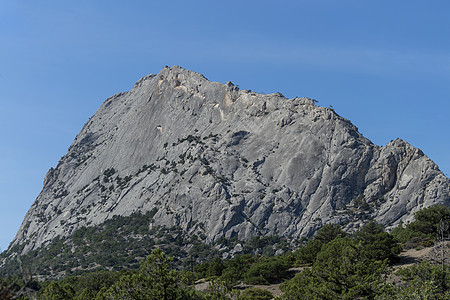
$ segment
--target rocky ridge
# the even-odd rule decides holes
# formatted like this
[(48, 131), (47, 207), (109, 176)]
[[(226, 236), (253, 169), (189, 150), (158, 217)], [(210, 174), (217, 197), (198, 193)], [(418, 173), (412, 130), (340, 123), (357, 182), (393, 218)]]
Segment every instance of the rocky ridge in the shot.
[(66, 236), (83, 226), (100, 224), (115, 215), (129, 215), (135, 212), (155, 211), (153, 225), (179, 226), (187, 232), (204, 234), (209, 242), (224, 236), (246, 239), (254, 235), (276, 234), (295, 237), (310, 235), (322, 225), (329, 222), (344, 224), (349, 231), (356, 229), (369, 218), (388, 226), (410, 221), (417, 210), (438, 203), (450, 205), (449, 180), (423, 152), (399, 138), (382, 147), (375, 145), (359, 133), (356, 127), (331, 109), (317, 106), (314, 100), (303, 98), (288, 99), (279, 93), (264, 95), (240, 89), (230, 82), (224, 84), (208, 81), (203, 75), (175, 66), (163, 68), (159, 74), (144, 77), (128, 92), (117, 94), (106, 100), (77, 135), (67, 154), (46, 175), (43, 189), (29, 210), (11, 246), (24, 244), (22, 254), (42, 246), (58, 235)]

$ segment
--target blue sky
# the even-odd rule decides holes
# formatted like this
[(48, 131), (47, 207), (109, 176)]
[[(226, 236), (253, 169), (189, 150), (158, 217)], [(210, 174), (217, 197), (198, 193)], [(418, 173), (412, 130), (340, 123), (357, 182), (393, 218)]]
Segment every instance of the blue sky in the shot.
[(450, 144), (449, 133), (450, 95), (450, 1), (325, 0), (311, 1), (233, 1), (120, 1), (0, 0), (0, 248), (4, 250), (13, 238), (26, 212), (41, 190), (45, 174), (66, 152), (79, 130), (106, 98), (118, 92), (129, 90), (138, 79), (150, 73), (157, 73), (166, 65), (177, 65), (202, 73), (210, 80), (224, 82), (229, 80), (243, 88), (265, 93), (282, 92), (286, 97), (304, 96), (317, 99), (320, 106), (333, 106), (336, 112), (352, 121), (364, 135), (378, 145), (384, 145), (392, 139), (401, 138), (421, 149), (436, 162), (445, 174), (450, 174)]

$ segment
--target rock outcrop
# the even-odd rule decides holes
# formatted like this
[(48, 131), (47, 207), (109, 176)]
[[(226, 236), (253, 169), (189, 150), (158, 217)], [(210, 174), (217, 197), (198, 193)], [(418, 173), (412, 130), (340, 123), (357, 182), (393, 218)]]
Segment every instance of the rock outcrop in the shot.
[(82, 226), (99, 224), (115, 215), (128, 215), (137, 211), (145, 212), (157, 208), (154, 225), (179, 226), (189, 232), (204, 233), (208, 241), (236, 235), (242, 240), (258, 234), (275, 234), (297, 237), (310, 235), (323, 224), (330, 222), (343, 224), (350, 232), (370, 217), (387, 226), (409, 221), (417, 210), (438, 203), (450, 205), (449, 181), (432, 161), (418, 149), (397, 138), (382, 148), (373, 144), (359, 133), (356, 127), (329, 108), (319, 107), (309, 98), (288, 99), (279, 93), (264, 95), (240, 89), (229, 82), (225, 84), (209, 81), (200, 74), (175, 66), (163, 68), (159, 74), (144, 77), (128, 92), (118, 94), (106, 100), (78, 134), (68, 152), (46, 176), (43, 189), (26, 215), (12, 245), (25, 244), (23, 252), (40, 247), (59, 235), (67, 236)]

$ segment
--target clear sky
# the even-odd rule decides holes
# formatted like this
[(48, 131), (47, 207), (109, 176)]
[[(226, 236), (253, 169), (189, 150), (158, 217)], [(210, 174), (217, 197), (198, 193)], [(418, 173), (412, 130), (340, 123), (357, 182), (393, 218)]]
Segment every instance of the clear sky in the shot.
[(450, 1), (335, 0), (251, 1), (195, 1), (115, 1), (80, 0), (74, 1), (48, 0), (0, 0), (0, 247), (4, 251), (13, 238), (26, 212), (41, 190), (45, 174), (66, 152), (79, 130), (106, 98), (116, 93), (129, 90), (138, 79), (150, 73), (157, 73), (166, 65), (178, 65), (204, 74), (208, 79), (225, 83), (229, 80), (243, 88), (265, 93), (281, 92), (288, 97), (304, 96), (316, 99), (321, 106), (331, 106), (342, 116), (352, 121), (364, 135), (378, 145), (383, 145), (396, 138), (401, 138), (424, 151), (448, 177), (450, 170), (450, 141), (449, 137), (450, 101)]

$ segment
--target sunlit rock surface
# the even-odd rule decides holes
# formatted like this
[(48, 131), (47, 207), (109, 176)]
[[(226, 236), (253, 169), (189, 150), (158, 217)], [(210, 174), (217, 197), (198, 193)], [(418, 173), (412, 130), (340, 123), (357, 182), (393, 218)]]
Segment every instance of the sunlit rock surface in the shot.
[(205, 234), (208, 241), (237, 235), (242, 240), (255, 235), (270, 234), (297, 237), (310, 235), (322, 225), (329, 222), (342, 224), (351, 232), (370, 218), (389, 226), (409, 221), (417, 210), (438, 203), (450, 204), (449, 181), (432, 161), (418, 149), (398, 139), (381, 148), (361, 135), (356, 127), (331, 109), (317, 106), (312, 99), (304, 98), (287, 99), (278, 93), (265, 95), (240, 89), (229, 82), (225, 84), (208, 81), (203, 75), (174, 66), (163, 68), (159, 74), (144, 77), (128, 92), (118, 94), (106, 100), (77, 136), (64, 157), (45, 177), (43, 189), (28, 212), (12, 245), (26, 243), (24, 252), (44, 245), (57, 235), (69, 235), (79, 227), (101, 223), (115, 215), (128, 215), (136, 211), (157, 210), (153, 225), (179, 226), (188, 232)]

